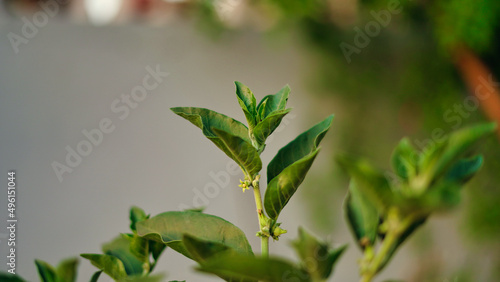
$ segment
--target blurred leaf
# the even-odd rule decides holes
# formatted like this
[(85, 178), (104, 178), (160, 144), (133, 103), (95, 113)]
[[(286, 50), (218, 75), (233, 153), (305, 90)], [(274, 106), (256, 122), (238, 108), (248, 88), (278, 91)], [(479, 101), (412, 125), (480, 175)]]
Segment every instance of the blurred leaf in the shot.
[(304, 179), (315, 158), (319, 151), (317, 147), (328, 130), (333, 119), (333, 114), (327, 118), (314, 126), (300, 135), (281, 149), (269, 164), (267, 171), (268, 186), (265, 193), (264, 200), (264, 204), (266, 211), (270, 218), (276, 220), (281, 211), (291, 198)]
[(380, 216), (375, 207), (368, 200), (358, 188), (355, 179), (351, 179), (349, 187), (349, 190), (344, 203), (344, 209), (348, 224), (356, 239), (358, 245), (362, 250), (368, 245), (373, 246), (377, 236), (380, 218)]
[(254, 95), (250, 89), (246, 86), (240, 82), (236, 82), (236, 92), (238, 101), (244, 113), (248, 123), (249, 128), (254, 128), (257, 123), (256, 99)]
[(149, 255), (150, 253), (149, 248), (149, 244), (150, 240), (148, 240), (138, 236), (137, 234), (124, 234), (129, 241), (129, 247), (130, 253), (136, 257), (140, 262), (144, 263), (149, 264)]
[(164, 275), (162, 274), (156, 274), (158, 275), (139, 276), (129, 276), (125, 278), (120, 280), (120, 282), (160, 282), (164, 281)]
[(103, 271), (99, 271), (95, 272), (92, 276), (90, 280), (90, 282), (97, 282), (99, 278)]
[(182, 212), (173, 211), (163, 213), (137, 224), (137, 232), (139, 236), (159, 242), (161, 242), (189, 258), (193, 258), (182, 242), (182, 238), (184, 234), (195, 236), (198, 238), (223, 244), (234, 249), (235, 251), (246, 254), (252, 254), (251, 248), (244, 233), (237, 227), (221, 218), (203, 213), (186, 211)]
[(247, 176), (252, 178), (248, 180), (252, 180), (262, 168), (262, 163), (259, 154), (254, 146), (250, 143), (238, 137), (224, 131), (213, 128), (212, 130), (220, 139), (226, 147), (231, 154), (231, 158), (240, 166)]
[(425, 164), (421, 169), (426, 177), (432, 179), (436, 179), (446, 172), (452, 164), (458, 160), (471, 146), (481, 139), (495, 132), (496, 128), (496, 123), (484, 123), (474, 126), (473, 126), (456, 131), (450, 134), (446, 140), (445, 146), (443, 150), (439, 150), (440, 153), (434, 155), (434, 159)]
[[(81, 254), (82, 257), (89, 260), (94, 266), (101, 270), (112, 278), (116, 280), (124, 279), (127, 275), (124, 265), (121, 260), (114, 256), (109, 255), (93, 254)], [(95, 273), (93, 277), (97, 275)]]
[(142, 221), (148, 218), (147, 214), (141, 208), (134, 206), (130, 209), (130, 220), (131, 222), (130, 227), (132, 231), (136, 231), (136, 227), (135, 226), (137, 222)]
[(69, 258), (71, 259), (62, 260), (64, 261), (60, 262), (56, 270), (58, 281), (63, 282), (71, 282), (76, 281), (77, 275), (77, 267), (79, 262), (77, 258)]
[(292, 244), (302, 261), (303, 267), (314, 279), (321, 280), (327, 279), (331, 274), (336, 261), (347, 247), (346, 245), (332, 251), (326, 243), (319, 242), (316, 238), (309, 234), (303, 229), (299, 227), (299, 238), (291, 243)]
[(414, 177), (417, 173), (418, 157), (418, 153), (415, 149), (410, 143), (409, 138), (403, 138), (393, 152), (391, 160), (393, 169), (399, 177), (403, 180), (407, 180), (410, 178)]
[(359, 160), (345, 156), (339, 156), (337, 160), (341, 166), (347, 171), (356, 184), (356, 187), (359, 191), (377, 210), (381, 215), (385, 214), (386, 210), (390, 205), (395, 204), (396, 200), (389, 183), (382, 173), (378, 171), (368, 162), (363, 160)]
[(0, 272), (0, 281), (11, 282), (24, 282), (27, 280), (22, 279), (19, 275), (15, 274), (13, 274), (5, 272)]
[(41, 281), (46, 282), (58, 282), (56, 270), (49, 264), (43, 261), (39, 260), (35, 260), (35, 264), (36, 264)]
[[(131, 248), (131, 242), (129, 239), (122, 236), (118, 236), (112, 241), (102, 246), (102, 250), (104, 254), (116, 257), (122, 262), (128, 275), (139, 275), (143, 274), (144, 270), (144, 264), (147, 264), (147, 262), (141, 261), (137, 256), (132, 253)], [(136, 252), (140, 252), (137, 250), (137, 246), (134, 246)], [(145, 254), (143, 254), (141, 259), (144, 259)], [(145, 247), (144, 245), (140, 247)], [(146, 249), (142, 251), (147, 251)]]
[(452, 166), (445, 176), (445, 180), (455, 182), (465, 183), (480, 169), (483, 163), (483, 158), (480, 154), (470, 158), (460, 160)]
[[(280, 281), (310, 281), (309, 276), (307, 273), (297, 268), (292, 264), (284, 260), (273, 258), (264, 258), (238, 254), (228, 254), (226, 255), (217, 256), (207, 261), (197, 269), (201, 271), (214, 274), (225, 277), (230, 277), (234, 279), (242, 279), (252, 281), (267, 281), (271, 282)], [(233, 281), (240, 281), (238, 280), (230, 280)]]

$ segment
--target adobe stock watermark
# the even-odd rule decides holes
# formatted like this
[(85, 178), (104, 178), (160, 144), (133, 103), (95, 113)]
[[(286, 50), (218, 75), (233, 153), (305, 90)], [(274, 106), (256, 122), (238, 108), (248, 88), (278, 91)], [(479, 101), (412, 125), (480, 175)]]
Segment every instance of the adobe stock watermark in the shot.
[(388, 3), (387, 9), (376, 12), (372, 10), (370, 14), (374, 19), (365, 24), (364, 29), (358, 27), (354, 27), (354, 30), (356, 33), (353, 39), (353, 45), (345, 42), (341, 42), (339, 46), (344, 56), (348, 63), (351, 63), (352, 59), (351, 58), (352, 55), (361, 53), (362, 49), (366, 48), (370, 43), (372, 38), (378, 36), (383, 28), (387, 27), (390, 23), (393, 15), (396, 15), (402, 12), (401, 4), (399, 0), (390, 0)]
[[(205, 184), (202, 189), (196, 188), (192, 188), (193, 196), (191, 206), (182, 202), (178, 206), (178, 210), (185, 210), (200, 207), (205, 207), (209, 205), (211, 199), (218, 197), (223, 189), (226, 189), (233, 179), (233, 177), (238, 176), (241, 180), (242, 172), (238, 165), (233, 160), (229, 160), (226, 164), (225, 169), (218, 172), (211, 171), (207, 174), (211, 177), (211, 181)], [(290, 113), (284, 117), (279, 127), (275, 130), (274, 134), (280, 132), (297, 116), (291, 113)], [(267, 140), (266, 144), (270, 144), (273, 140), (273, 134)]]
[[(477, 85), (474, 91), (474, 95), (469, 95), (459, 103), (454, 104), (443, 113), (443, 119), (446, 123), (451, 124), (451, 129), (456, 130), (461, 127), (465, 120), (469, 118), (472, 112), (474, 112), (479, 108), (480, 102), (488, 99), (494, 93), (496, 88), (500, 87), (500, 82), (494, 80), (494, 79), (491, 73), (488, 78), (480, 76), (478, 79), (481, 83)], [(423, 140), (415, 139), (414, 138), (413, 143), (418, 151), (424, 151), (435, 146), (443, 141), (446, 134), (444, 128), (434, 128), (431, 133), (431, 137)], [(398, 178), (392, 171), (386, 171), (385, 176), (393, 182), (399, 182)]]
[[(114, 131), (116, 126), (111, 117), (105, 117), (99, 121), (97, 127), (89, 130), (85, 129), (81, 131), (84, 138), (73, 147), (69, 146), (65, 146), (66, 155), (63, 162), (53, 161), (51, 166), (59, 182), (63, 182), (63, 175), (71, 173), (83, 162), (84, 158), (89, 156), (93, 151), (97, 147), (103, 142), (105, 135)], [(156, 89), (164, 80), (170, 74), (160, 70), (160, 66), (157, 64), (155, 68), (148, 66), (145, 68), (146, 74), (142, 79), (142, 83), (132, 88), (129, 94), (121, 94), (120, 97), (113, 100), (110, 105), (110, 110), (118, 120), (122, 121), (128, 118), (131, 112), (135, 109), (149, 96), (150, 92)]]
[(18, 54), (20, 51), (19, 47), (23, 44), (28, 44), (29, 40), (34, 38), (38, 34), (40, 29), (44, 28), (49, 23), (49, 19), (55, 17), (59, 13), (60, 9), (60, 5), (65, 4), (69, 2), (69, 0), (50, 0), (46, 1), (38, 1), (40, 6), (41, 10), (34, 13), (30, 19), (24, 16), (21, 19), (23, 24), (19, 33), (9, 32), (7, 36), (15, 53)]

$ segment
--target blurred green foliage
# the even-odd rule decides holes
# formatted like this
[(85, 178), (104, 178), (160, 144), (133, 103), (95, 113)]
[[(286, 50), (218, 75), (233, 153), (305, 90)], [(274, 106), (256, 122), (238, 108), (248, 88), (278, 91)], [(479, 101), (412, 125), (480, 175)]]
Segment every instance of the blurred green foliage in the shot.
[[(500, 79), (500, 0), (450, 0), (434, 1), (362, 0), (358, 1), (322, 0), (276, 0), (268, 1), (254, 0), (248, 5), (263, 17), (272, 18), (273, 23), (268, 32), (293, 30), (301, 35), (304, 49), (311, 58), (311, 63), (317, 71), (306, 76), (312, 91), (324, 98), (333, 96), (347, 107), (342, 122), (337, 129), (342, 144), (337, 144), (342, 150), (366, 156), (377, 161), (382, 167), (389, 168), (389, 160), (385, 158), (400, 138), (405, 135), (411, 136), (417, 147), (428, 142), (422, 136), (428, 136), (437, 130), (449, 131), (486, 119), (480, 109), (464, 110), (464, 102), (469, 94), (465, 84), (453, 62), (454, 49), (464, 46), (470, 48), (490, 70), (493, 76)], [(476, 243), (490, 247), (496, 265), (500, 265), (500, 253), (498, 243), (500, 232), (500, 160), (500, 147), (497, 139), (491, 139), (481, 146), (485, 156), (485, 164), (480, 176), (469, 184), (464, 225), (467, 237)], [(345, 179), (334, 179), (334, 172), (321, 183), (330, 183), (329, 187), (313, 184), (316, 197), (312, 198), (310, 207), (324, 215), (326, 210), (331, 211), (332, 217), (323, 216), (321, 223), (331, 228), (336, 217), (330, 201), (332, 195), (340, 196), (347, 187)], [(352, 53), (348, 62), (340, 45), (344, 42), (356, 47), (354, 40), (360, 30), (364, 31), (368, 24), (376, 20), (373, 16), (387, 10), (391, 4), (399, 4), (400, 13), (391, 13), (389, 23), (374, 36), (369, 36), (369, 43), (356, 53)], [(224, 22), (218, 18), (201, 19), (203, 23), (217, 22), (220, 35), (224, 30)], [(491, 273), (492, 281), (500, 281), (500, 273)], [(353, 7), (354, 14), (347, 14), (345, 6)], [(238, 29), (233, 26), (225, 29), (234, 31)], [(201, 1), (206, 5), (214, 1)], [(336, 191), (331, 187), (341, 187)]]

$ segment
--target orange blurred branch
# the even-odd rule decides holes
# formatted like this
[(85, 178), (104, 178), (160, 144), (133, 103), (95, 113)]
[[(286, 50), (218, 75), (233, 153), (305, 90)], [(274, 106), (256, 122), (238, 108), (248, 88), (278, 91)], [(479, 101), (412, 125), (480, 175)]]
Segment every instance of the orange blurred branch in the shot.
[[(484, 113), (490, 120), (495, 121), (500, 125), (500, 101), (499, 82), (494, 78), (492, 73), (484, 63), (469, 49), (465, 47), (460, 47), (455, 50), (454, 57), (454, 62), (462, 76), (464, 81), (472, 94), (476, 97)], [(497, 130), (498, 136), (500, 140), (500, 131)]]

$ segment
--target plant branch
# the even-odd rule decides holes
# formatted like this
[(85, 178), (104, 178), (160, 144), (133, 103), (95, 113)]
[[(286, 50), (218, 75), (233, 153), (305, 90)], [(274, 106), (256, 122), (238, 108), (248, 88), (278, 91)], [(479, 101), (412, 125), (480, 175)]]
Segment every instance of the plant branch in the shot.
[(418, 215), (409, 215), (402, 219), (400, 217), (398, 210), (394, 209), (389, 211), (387, 218), (388, 230), (380, 246), (375, 255), (374, 256), (371, 250), (369, 252), (365, 251), (365, 255), (362, 261), (362, 265), (366, 264), (366, 267), (362, 267), (361, 272), (361, 278), (360, 282), (370, 282), (383, 267), (388, 259), (393, 255), (394, 248), (396, 248), (399, 243), (398, 241), (400, 237), (415, 221)]

